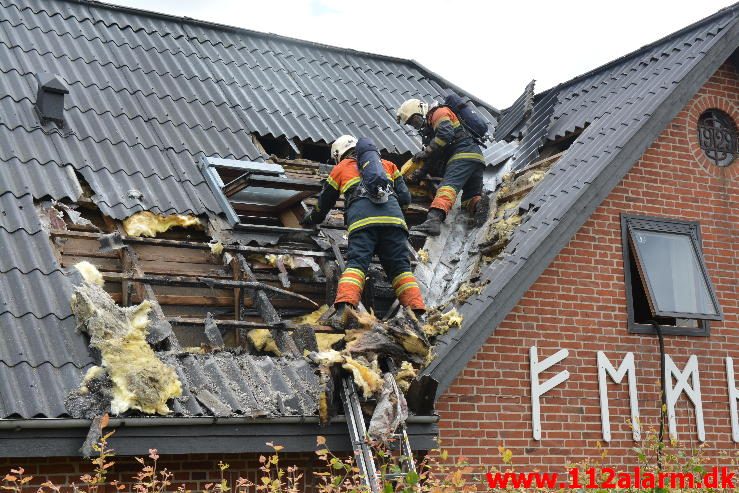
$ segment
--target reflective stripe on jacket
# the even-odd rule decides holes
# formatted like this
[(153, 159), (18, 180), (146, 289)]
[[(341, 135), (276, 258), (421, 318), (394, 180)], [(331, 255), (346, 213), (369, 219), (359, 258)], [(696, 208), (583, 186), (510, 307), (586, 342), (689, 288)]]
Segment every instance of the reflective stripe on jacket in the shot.
[(357, 186), (361, 181), (361, 176), (355, 159), (351, 157), (343, 160), (335, 166), (326, 180), (316, 206), (317, 219), (322, 221), (334, 206), (340, 195), (344, 195), (345, 203), (349, 202), (349, 206), (345, 211), (345, 222), (349, 234), (366, 227), (378, 225), (401, 227), (407, 229), (401, 207), (410, 204), (411, 196), (400, 172), (394, 163), (382, 159), (383, 166), (394, 185), (395, 195), (390, 197), (386, 203), (377, 204), (365, 197), (359, 197), (352, 199)]
[(424, 144), (433, 144), (440, 150), (430, 159), (440, 161), (443, 167), (451, 162), (465, 159), (484, 163), (484, 157), (479, 146), (464, 128), (456, 114), (449, 107), (442, 106), (431, 110), (427, 116), (427, 123), (428, 127)]

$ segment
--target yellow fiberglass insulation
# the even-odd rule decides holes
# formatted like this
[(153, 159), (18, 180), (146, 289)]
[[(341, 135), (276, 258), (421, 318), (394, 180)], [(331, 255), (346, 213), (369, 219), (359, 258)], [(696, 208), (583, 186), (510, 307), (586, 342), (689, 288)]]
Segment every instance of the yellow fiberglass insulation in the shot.
[(396, 382), (400, 390), (404, 393), (406, 393), (410, 387), (411, 381), (417, 376), (418, 370), (413, 367), (411, 363), (407, 361), (403, 361), (400, 368), (398, 372), (395, 376)]
[(315, 334), (317, 344), (319, 352), (324, 352), (332, 349), (340, 341), (344, 340), (345, 336), (343, 333), (330, 333), (323, 332)]
[(461, 327), (463, 320), (463, 316), (457, 312), (456, 308), (455, 308), (443, 314), (441, 317), (442, 322), (449, 327)]
[(247, 336), (249, 340), (258, 351), (268, 352), (278, 356), (282, 354), (273, 338), (269, 329), (253, 329), (248, 332)]
[(426, 264), (430, 261), (430, 255), (428, 250), (424, 249), (421, 249), (417, 251), (418, 259), (421, 263)]
[(292, 319), (293, 323), (297, 325), (318, 325), (319, 320), (329, 308), (329, 306), (324, 304), (315, 311), (301, 317), (296, 318)]
[(220, 241), (216, 241), (214, 242), (210, 242), (209, 244), (211, 253), (215, 255), (220, 255), (223, 253), (224, 249), (224, 245)]
[(456, 298), (458, 303), (462, 303), (471, 297), (480, 294), (484, 286), (476, 286), (470, 283), (466, 282), (458, 287)]
[(342, 366), (342, 368), (352, 373), (355, 384), (361, 388), (363, 396), (366, 400), (381, 389), (383, 382), (379, 369), (376, 365), (368, 366), (359, 361), (348, 356), (345, 356), (345, 361)]
[(320, 365), (329, 367), (335, 364), (343, 364), (345, 361), (345, 356), (339, 352), (335, 350), (331, 349), (331, 350), (315, 353), (311, 353), (310, 358), (315, 363)]
[[(181, 384), (173, 368), (161, 361), (146, 340), (151, 305), (147, 300), (136, 306), (123, 308), (117, 305), (110, 296), (94, 281), (84, 283), (76, 288), (71, 300), (71, 308), (81, 329), (90, 335), (90, 346), (100, 351), (102, 368), (112, 381), (110, 412), (116, 416), (130, 409), (135, 409), (147, 414), (170, 414), (167, 401), (182, 394)], [(83, 386), (92, 379), (101, 376), (101, 370), (91, 370), (86, 376)], [(92, 272), (88, 266), (78, 265), (85, 278)]]
[(422, 328), (423, 332), (429, 337), (433, 337), (445, 334), (453, 327), (460, 328), (464, 317), (457, 312), (456, 308), (455, 308), (445, 313), (435, 312), (430, 314), (425, 325)]
[(81, 261), (74, 266), (80, 273), (86, 282), (102, 287), (104, 285), (104, 281), (102, 275), (94, 265), (87, 261)]
[(189, 227), (193, 226), (202, 227), (200, 220), (197, 217), (189, 215), (163, 215), (157, 214), (147, 211), (141, 211), (123, 220), (123, 226), (127, 235), (134, 237), (143, 236), (154, 237), (159, 233), (165, 232), (174, 226)]
[(289, 270), (296, 270), (307, 269), (311, 271), (319, 271), (320, 268), (313, 258), (304, 256), (296, 256), (285, 254), (278, 255), (272, 254), (264, 255), (264, 258), (269, 265), (276, 267), (280, 263)]

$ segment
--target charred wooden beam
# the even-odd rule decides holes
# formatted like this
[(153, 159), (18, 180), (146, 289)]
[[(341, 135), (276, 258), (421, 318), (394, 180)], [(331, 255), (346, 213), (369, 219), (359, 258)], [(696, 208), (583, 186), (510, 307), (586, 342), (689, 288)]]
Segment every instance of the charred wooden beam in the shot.
[[(234, 288), (234, 316), (235, 320), (242, 320), (242, 308), (244, 305), (244, 290), (240, 287)], [(233, 278), (236, 281), (242, 281), (242, 272), (239, 263), (236, 258), (232, 258), (230, 262)], [(237, 331), (237, 345), (239, 342), (239, 334)]]
[(204, 332), (207, 339), (211, 347), (215, 349), (221, 349), (224, 347), (224, 343), (222, 335), (218, 326), (211, 313), (208, 311), (204, 320)]
[(248, 224), (241, 223), (234, 225), (234, 229), (241, 231), (286, 234), (313, 234), (312, 230), (300, 228), (279, 226), (273, 226), (253, 224)]
[[(131, 292), (135, 291), (139, 299), (144, 299), (150, 302), (152, 311), (151, 322), (148, 327), (147, 342), (153, 345), (168, 341), (171, 346), (177, 347), (178, 343), (171, 326), (167, 320), (153, 290), (150, 285), (145, 283), (137, 286), (122, 282), (121, 299), (125, 307), (130, 304)], [(117, 250), (123, 269), (126, 273), (123, 278), (145, 275), (138, 257), (132, 246), (128, 245)], [(123, 234), (122, 227), (119, 223), (115, 223), (106, 216), (105, 221), (112, 230), (122, 236)]]
[[(285, 254), (302, 256), (325, 257), (331, 255), (322, 251), (318, 251), (272, 247), (262, 247), (238, 245), (224, 245), (224, 251), (232, 253), (242, 253)], [(137, 244), (204, 250), (210, 250), (210, 244), (203, 242), (193, 242), (178, 240), (135, 237), (124, 237), (122, 239), (123, 243), (127, 245), (139, 245)], [(49, 232), (52, 237), (69, 238), (77, 238), (94, 239), (98, 240), (105, 235), (101, 233), (82, 232), (63, 230), (53, 230)], [(301, 228), (281, 228), (289, 230), (288, 232), (306, 232)]]
[[(255, 289), (255, 305), (266, 324), (273, 325), (281, 322), (281, 317), (272, 304), (263, 289)], [(301, 354), (292, 338), (283, 331), (277, 330), (271, 330), (271, 335), (278, 347), (283, 353), (298, 356)], [(256, 278), (244, 256), (238, 253), (237, 258), (244, 276), (248, 282), (255, 282)]]
[[(175, 340), (174, 334), (171, 325), (167, 322), (166, 318), (153, 290), (149, 284), (145, 283), (143, 286), (143, 294), (142, 298), (151, 302), (152, 312), (151, 322), (148, 327), (148, 332), (147, 339), (150, 344), (157, 344), (162, 342), (167, 339)], [(128, 246), (120, 251), (127, 256), (134, 267), (134, 273), (144, 272), (138, 265), (138, 258), (132, 247)]]
[[(219, 319), (215, 321), (219, 328), (230, 329), (245, 329), (268, 328), (276, 330), (293, 330), (294, 326), (291, 322), (282, 320), (274, 324), (269, 324), (262, 322), (245, 321), (225, 320)], [(184, 317), (168, 317), (167, 319), (170, 324), (176, 326), (204, 326), (204, 319), (200, 318)]]
[(116, 279), (126, 279), (132, 282), (153, 285), (178, 286), (204, 286), (215, 288), (233, 289), (238, 288), (250, 289), (262, 291), (269, 291), (305, 301), (317, 307), (318, 305), (308, 297), (255, 280), (251, 281), (221, 279), (205, 277), (172, 276), (150, 275), (130, 275), (124, 274), (118, 275), (106, 273), (103, 278)]

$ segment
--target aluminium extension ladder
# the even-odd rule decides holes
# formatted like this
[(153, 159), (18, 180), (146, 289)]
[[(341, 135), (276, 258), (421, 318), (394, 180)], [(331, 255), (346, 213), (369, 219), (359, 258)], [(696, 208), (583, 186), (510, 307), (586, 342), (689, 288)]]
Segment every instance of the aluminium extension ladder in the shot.
[[(357, 391), (351, 376), (345, 376), (342, 381), (342, 399), (346, 418), (356, 462), (362, 479), (371, 493), (381, 493), (383, 487), (379, 482), (376, 460), (368, 440), (366, 426)], [(416, 472), (416, 467), (407, 433), (406, 425), (403, 421), (399, 427), (400, 432), (391, 436), (400, 442), (400, 460), (402, 464), (400, 473), (385, 474), (385, 479), (396, 480), (404, 476), (410, 471)]]

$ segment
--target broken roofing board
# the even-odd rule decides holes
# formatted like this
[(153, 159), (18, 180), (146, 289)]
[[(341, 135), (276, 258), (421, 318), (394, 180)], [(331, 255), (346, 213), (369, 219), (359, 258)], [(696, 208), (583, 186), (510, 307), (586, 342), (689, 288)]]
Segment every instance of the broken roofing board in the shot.
[(535, 103), (532, 115), (528, 118), (524, 131), (524, 135), (513, 157), (513, 169), (519, 170), (524, 168), (533, 162), (538, 158), (540, 149), (546, 141), (552, 119), (554, 108), (557, 103), (558, 92), (555, 88), (546, 94)]
[(497, 127), (495, 128), (494, 137), (496, 141), (509, 140), (520, 137), (520, 133), (533, 109), (534, 101), (534, 90), (535, 82), (533, 79), (526, 87), (522, 95), (508, 108), (501, 113)]
[(487, 167), (495, 167), (509, 158), (514, 154), (519, 145), (518, 141), (507, 142), (502, 140), (487, 144), (483, 149), (483, 154), (485, 158), (485, 163)]
[[(606, 86), (609, 99), (590, 123), (527, 199), (534, 206), (501, 255), (484, 272), (483, 279), (491, 282), (480, 295), (469, 300), (459, 310), (465, 316), (462, 331), (451, 333), (437, 341), (437, 358), (421, 373), (439, 380), (440, 393), (447, 388), (533, 283), (664, 128), (739, 45), (739, 5), (734, 5), (598, 70), (563, 85), (559, 94), (571, 94), (572, 87), (580, 87), (585, 80), (590, 87)], [(586, 123), (573, 114), (571, 127), (582, 127)], [(566, 129), (569, 122), (559, 120), (558, 125)], [(583, 106), (595, 103), (586, 97)], [(577, 101), (568, 103), (576, 107)]]

